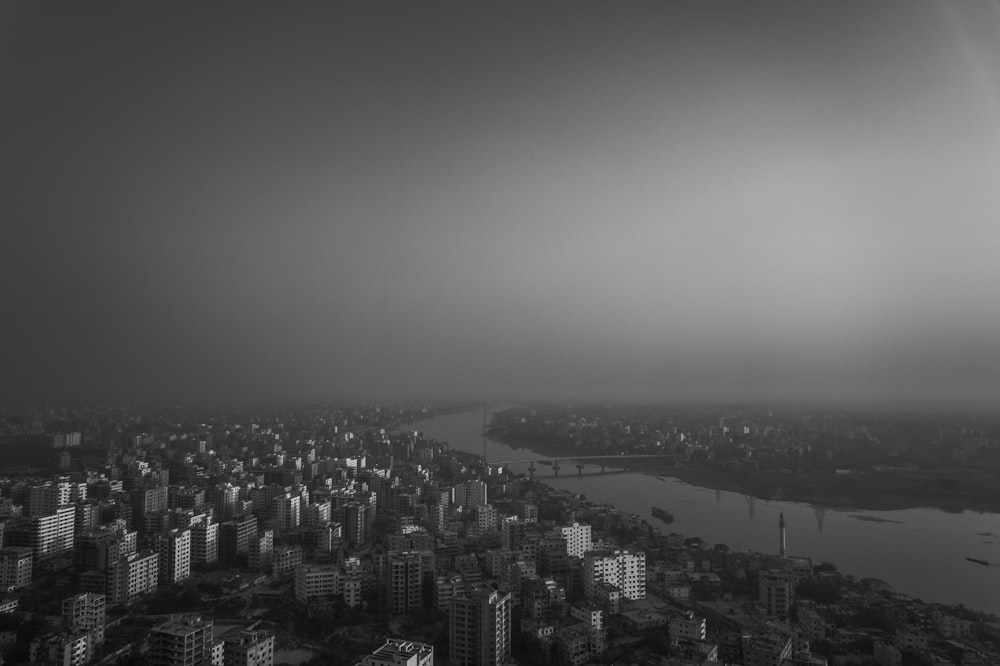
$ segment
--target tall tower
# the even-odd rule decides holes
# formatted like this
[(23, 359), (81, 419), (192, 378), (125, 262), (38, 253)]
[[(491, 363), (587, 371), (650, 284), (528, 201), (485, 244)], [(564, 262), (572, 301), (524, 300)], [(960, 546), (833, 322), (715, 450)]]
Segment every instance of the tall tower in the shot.
[(783, 512), (781, 512), (779, 519), (779, 531), (780, 535), (779, 554), (783, 559), (786, 555), (786, 526)]
[(511, 603), (511, 593), (501, 593), (484, 585), (477, 585), (463, 597), (452, 598), (449, 621), (449, 641), (451, 662), (457, 666), (502, 666), (510, 662), (511, 640), (511, 627), (510, 623)]

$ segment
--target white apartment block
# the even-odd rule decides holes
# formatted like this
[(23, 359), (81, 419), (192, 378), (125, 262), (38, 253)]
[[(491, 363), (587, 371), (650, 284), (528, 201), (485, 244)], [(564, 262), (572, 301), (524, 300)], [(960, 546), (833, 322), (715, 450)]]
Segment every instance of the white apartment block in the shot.
[(574, 522), (572, 525), (556, 528), (566, 542), (567, 553), (572, 556), (582, 558), (586, 552), (592, 549), (593, 545), (592, 538), (592, 528), (589, 524), (585, 524)]
[(108, 573), (107, 587), (109, 600), (113, 603), (129, 603), (141, 596), (153, 592), (157, 589), (159, 573), (159, 555), (154, 552), (147, 551), (142, 553), (133, 553), (123, 558), (109, 568)]
[(57, 509), (52, 515), (36, 516), (32, 517), (32, 546), (36, 559), (72, 549), (74, 544), (76, 511), (74, 506), (65, 506)]
[(602, 582), (619, 588), (625, 598), (632, 600), (645, 599), (645, 553), (624, 551), (598, 551), (589, 553), (584, 557), (583, 564), (584, 573), (583, 577), (584, 593), (588, 600), (594, 601), (598, 596), (598, 587)]
[(172, 584), (189, 578), (191, 574), (191, 529), (174, 529), (157, 537), (157, 544), (159, 559), (159, 576), (158, 580), (160, 584)]

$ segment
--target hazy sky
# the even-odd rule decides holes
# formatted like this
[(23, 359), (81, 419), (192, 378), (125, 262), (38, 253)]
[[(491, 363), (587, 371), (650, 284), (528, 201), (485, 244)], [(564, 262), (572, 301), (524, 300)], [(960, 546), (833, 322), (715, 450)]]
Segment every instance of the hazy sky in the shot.
[(3, 3), (0, 7), (0, 165), (1, 386), (5, 397), (140, 395), (201, 398), (598, 397), (1000, 398), (1000, 8), (992, 2), (875, 1), (691, 2), (315, 3)]

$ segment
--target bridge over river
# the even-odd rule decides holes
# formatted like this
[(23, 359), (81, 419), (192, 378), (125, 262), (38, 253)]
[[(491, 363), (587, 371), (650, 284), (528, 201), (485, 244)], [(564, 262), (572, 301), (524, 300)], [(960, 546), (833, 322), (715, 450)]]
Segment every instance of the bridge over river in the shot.
[(630, 461), (638, 459), (674, 459), (676, 454), (604, 454), (606, 455), (568, 456), (546, 456), (504, 461), (492, 461), (488, 464), (499, 466), (513, 464), (529, 464), (529, 477), (534, 475), (536, 463), (550, 464), (556, 477), (561, 469), (559, 461), (568, 461), (575, 462), (579, 475), (583, 475), (583, 469), (588, 463), (584, 461), (595, 461), (590, 463), (600, 467), (602, 474), (606, 472), (607, 467), (611, 467), (625, 471), (629, 470), (629, 463), (617, 464), (623, 461)]

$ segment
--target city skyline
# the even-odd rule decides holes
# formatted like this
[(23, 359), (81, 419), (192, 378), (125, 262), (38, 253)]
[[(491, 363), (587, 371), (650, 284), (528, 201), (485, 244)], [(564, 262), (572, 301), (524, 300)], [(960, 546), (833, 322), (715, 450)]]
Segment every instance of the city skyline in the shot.
[(8, 3), (0, 11), (10, 103), (3, 108), (4, 244), (3, 398), (308, 399), (359, 397), (638, 399), (716, 398), (989, 401), (1000, 395), (1000, 310), (991, 288), (999, 282), (996, 173), (1000, 173), (1000, 15), (996, 3), (900, 2), (829, 3), (506, 4), (502, 6), (234, 5), (136, 7), (121, 2), (82, 7)]

